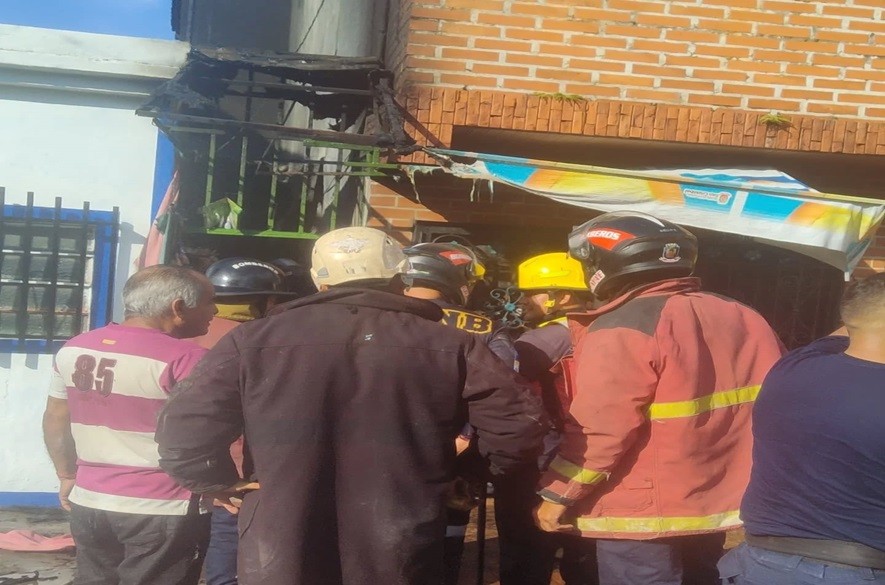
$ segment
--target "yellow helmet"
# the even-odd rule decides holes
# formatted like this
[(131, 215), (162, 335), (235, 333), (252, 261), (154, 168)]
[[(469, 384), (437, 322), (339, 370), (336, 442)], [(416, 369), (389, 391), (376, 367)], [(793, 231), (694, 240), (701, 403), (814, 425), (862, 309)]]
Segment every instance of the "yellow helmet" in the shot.
[(585, 280), (581, 263), (564, 252), (555, 252), (534, 256), (524, 261), (518, 266), (517, 277), (517, 288), (525, 290), (588, 290)]

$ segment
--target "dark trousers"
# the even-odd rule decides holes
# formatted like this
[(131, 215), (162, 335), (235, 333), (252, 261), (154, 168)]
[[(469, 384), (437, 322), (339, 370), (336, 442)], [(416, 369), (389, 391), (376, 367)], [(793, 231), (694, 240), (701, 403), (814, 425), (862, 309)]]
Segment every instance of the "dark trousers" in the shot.
[(443, 548), (444, 562), (444, 585), (457, 585), (459, 578), (464, 550), (464, 544), (467, 527), (470, 519), (470, 511), (466, 511), (446, 508), (446, 535)]
[(196, 585), (199, 580), (205, 543), (208, 538), (209, 516), (194, 513), (183, 516), (166, 516), (117, 513), (72, 505), (71, 520), (71, 531), (76, 547), (77, 572), (74, 585)]
[(555, 554), (561, 547), (563, 554), (560, 563), (560, 573), (566, 585), (597, 585), (595, 541), (574, 535), (546, 533), (536, 528), (533, 517), (533, 510), (541, 502), (535, 491), (540, 471), (534, 468), (527, 468), (495, 483), (495, 511), (500, 553), (500, 585), (547, 585), (550, 581), (555, 562)]
[(728, 553), (719, 563), (720, 574), (723, 585), (788, 585), (801, 584), (878, 585), (885, 584), (885, 571), (866, 568), (830, 565), (809, 558), (770, 551), (742, 544)]
[(578, 536), (549, 534), (548, 536), (554, 539), (555, 548), (562, 548), (562, 555), (559, 565), (559, 571), (565, 585), (599, 585), (597, 554), (595, 540)]
[(725, 533), (677, 537), (644, 541), (628, 540), (597, 540), (600, 585), (719, 585), (719, 574), (716, 566), (723, 553)]
[(220, 506), (212, 508), (210, 538), (206, 556), (204, 574), (207, 585), (237, 585), (238, 517)]

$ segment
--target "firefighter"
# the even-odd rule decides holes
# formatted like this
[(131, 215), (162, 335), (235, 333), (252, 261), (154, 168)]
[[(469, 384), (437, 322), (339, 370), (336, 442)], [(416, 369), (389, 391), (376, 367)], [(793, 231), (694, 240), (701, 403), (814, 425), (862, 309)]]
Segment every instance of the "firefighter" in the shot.
[[(223, 259), (215, 262), (207, 268), (206, 273), (215, 290), (215, 301), (218, 311), (210, 324), (208, 334), (192, 340), (209, 350), (226, 334), (242, 323), (262, 317), (278, 300), (293, 297), (284, 290), (283, 273), (273, 265), (251, 258), (236, 257)], [(204, 564), (204, 574), (207, 585), (237, 585), (237, 518), (233, 510), (229, 510), (219, 503), (212, 506), (211, 534)], [(241, 436), (231, 446), (230, 451), (240, 476), (244, 477), (243, 462), (243, 440)]]
[(739, 526), (739, 505), (749, 477), (751, 450), (750, 414), (760, 383), (783, 349), (777, 337), (761, 315), (732, 299), (700, 292), (700, 280), (691, 277), (697, 256), (697, 238), (680, 226), (642, 213), (618, 212), (599, 216), (575, 229), (569, 236), (570, 255), (581, 261), (588, 287), (602, 306), (570, 320), (574, 333), (574, 391), (559, 451), (540, 481), (540, 495), (545, 499), (535, 511), (538, 526), (547, 531), (575, 531), (596, 540), (601, 585), (712, 585), (718, 582), (716, 563), (722, 553), (725, 530)]
[(522, 262), (517, 268), (517, 287), (523, 295), (519, 303), (523, 319), (532, 328), (520, 336), (516, 342), (521, 374), (540, 386), (547, 411), (557, 430), (561, 430), (569, 400), (564, 394), (562, 385), (552, 370), (559, 361), (572, 353), (571, 337), (569, 333), (566, 313), (585, 311), (591, 296), (584, 280), (582, 265), (563, 251), (534, 256)]
[(581, 264), (561, 251), (534, 256), (521, 263), (517, 270), (517, 286), (522, 295), (519, 304), (522, 316), (528, 326), (533, 326), (515, 341), (520, 373), (536, 386), (542, 398), (553, 428), (545, 439), (545, 455), (538, 466), (527, 467), (523, 473), (496, 487), (496, 513), (501, 555), (500, 578), (502, 585), (546, 585), (550, 581), (556, 550), (561, 548), (563, 552), (559, 565), (561, 575), (567, 585), (594, 585), (597, 581), (595, 541), (571, 535), (553, 535), (542, 532), (534, 525), (532, 511), (540, 501), (535, 488), (540, 474), (555, 452), (564, 423), (569, 401), (565, 391), (561, 370), (554, 372), (558, 363), (572, 351), (571, 339), (566, 320), (566, 313), (586, 310), (586, 304), (590, 299)]
[(241, 323), (262, 317), (279, 301), (293, 298), (293, 294), (285, 290), (282, 271), (273, 265), (253, 258), (235, 257), (216, 261), (208, 267), (205, 274), (215, 287), (217, 314), (210, 325), (209, 333), (193, 341), (207, 348), (211, 348), (223, 336)]
[(277, 306), (269, 317), (241, 325), (217, 343), (165, 407), (158, 426), (160, 465), (188, 489), (234, 500), (237, 474), (226, 447), (243, 429), (260, 489), (245, 493), (240, 511), (239, 580), (244, 585), (351, 585), (391, 583), (417, 585), (441, 582), (445, 527), (444, 498), (454, 473), (454, 439), (466, 422), (477, 428), (477, 446), (495, 473), (504, 473), (534, 455), (544, 430), (543, 409), (526, 384), (470, 333), (440, 325), (444, 312), (434, 303), (389, 292), (390, 282), (406, 260), (399, 244), (378, 229), (356, 227), (335, 230), (317, 239), (313, 250), (311, 273), (320, 293)]
[[(513, 368), (515, 361), (515, 348), (506, 332), (496, 330), (491, 319), (465, 309), (473, 289), (483, 278), (486, 269), (471, 249), (457, 243), (423, 243), (404, 249), (408, 262), (400, 278), (404, 286), (403, 294), (409, 297), (430, 300), (444, 311), (443, 323), (478, 336), (508, 367)], [(473, 435), (473, 429), (467, 424), (456, 440), (456, 450), (459, 455), (459, 478), (455, 482), (447, 510), (448, 524), (446, 530), (445, 554), (446, 583), (452, 585), (458, 582), (466, 532), (473, 503), (471, 494), (481, 491), (470, 488), (472, 479), (473, 484), (487, 481), (473, 452), (467, 452)]]
[(423, 243), (404, 249), (408, 260), (401, 277), (404, 287), (403, 294), (410, 297), (430, 300), (442, 308), (444, 316), (442, 323), (478, 335), (495, 354), (513, 368), (515, 361), (515, 351), (509, 337), (488, 318), (465, 308), (475, 287), (481, 282), (486, 272), (486, 268), (470, 248), (456, 243)]

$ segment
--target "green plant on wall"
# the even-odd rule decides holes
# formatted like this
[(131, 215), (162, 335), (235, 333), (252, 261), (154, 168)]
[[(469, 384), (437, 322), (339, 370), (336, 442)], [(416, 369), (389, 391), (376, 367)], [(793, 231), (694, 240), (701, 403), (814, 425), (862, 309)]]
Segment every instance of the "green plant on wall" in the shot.
[(763, 124), (770, 128), (781, 129), (786, 129), (792, 127), (792, 123), (791, 118), (779, 114), (775, 112), (771, 112), (760, 117), (759, 123)]
[(587, 100), (583, 96), (576, 94), (568, 94), (559, 92), (551, 93), (535, 92), (533, 95), (537, 97), (550, 99), (555, 101), (573, 103), (573, 104), (585, 102)]

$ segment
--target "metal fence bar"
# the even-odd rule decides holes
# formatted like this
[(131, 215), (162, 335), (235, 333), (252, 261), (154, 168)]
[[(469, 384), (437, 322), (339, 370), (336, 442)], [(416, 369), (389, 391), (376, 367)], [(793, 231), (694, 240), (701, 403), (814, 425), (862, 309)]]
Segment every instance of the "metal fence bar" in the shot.
[(56, 307), (58, 294), (58, 275), (61, 232), (60, 226), (62, 207), (62, 197), (56, 197), (53, 212), (50, 250), (47, 280), (51, 283), (47, 288), (44, 298), (44, 305), (48, 311), (44, 326), (46, 343), (50, 343), (56, 338), (56, 324), (57, 320)]
[(209, 143), (209, 149), (207, 161), (205, 200), (205, 206), (211, 204), (213, 187), (215, 164), (217, 141), (217, 134), (210, 134)]
[[(110, 228), (111, 232), (110, 245), (110, 252), (108, 260), (108, 265), (112, 275), (115, 273), (117, 257), (117, 249), (119, 241), (120, 221), (120, 214), (119, 207), (115, 206), (112, 210), (113, 216), (113, 222)], [(114, 283), (114, 279), (110, 278), (107, 283), (106, 312), (109, 322), (113, 319)]]
[[(341, 189), (341, 184), (344, 179), (341, 177), (334, 178), (333, 197), (330, 216), (330, 230), (336, 229), (338, 207)], [(343, 168), (342, 166), (344, 149), (337, 149), (337, 163), (334, 170), (338, 173), (341, 173)], [(339, 120), (339, 128), (347, 129), (347, 115), (345, 111)]]
[[(308, 194), (311, 183), (311, 173), (312, 165), (305, 165), (307, 171), (302, 178), (302, 185), (298, 221), (296, 225), (296, 229), (303, 232), (307, 231), (306, 221), (307, 203)], [(314, 120), (314, 105), (311, 101), (308, 116), (307, 128), (312, 128)], [(310, 159), (311, 146), (306, 145), (304, 151), (305, 158)]]
[(79, 294), (80, 310), (75, 313), (72, 333), (77, 336), (82, 330), (82, 325), (83, 309), (87, 306), (85, 302), (85, 293), (86, 271), (89, 241), (89, 228), (90, 230), (89, 215), (90, 205), (88, 201), (83, 202), (83, 213), (80, 228), (81, 241), (79, 248), (79, 263), (80, 271), (77, 288)]
[(32, 253), (33, 236), (32, 223), (34, 203), (34, 192), (27, 192), (26, 207), (23, 232), (21, 240), (22, 255), (20, 267), (22, 271), (22, 277), (19, 292), (23, 305), (22, 309), (16, 316), (16, 333), (19, 342), (24, 343), (27, 335), (27, 327), (30, 315), (28, 310), (30, 299), (30, 268)]
[(242, 138), (239, 169), (238, 176), (237, 203), (242, 210), (243, 207), (243, 198), (245, 189), (245, 185), (247, 164), (248, 140), (248, 136), (243, 133)]
[[(2, 236), (6, 233), (4, 223), (5, 225), (5, 187), (0, 187), (0, 252), (5, 246), (5, 238)], [(2, 274), (2, 270), (5, 259), (5, 254), (0, 254), (0, 274)]]

